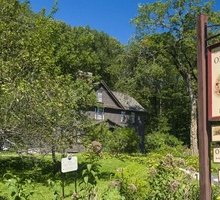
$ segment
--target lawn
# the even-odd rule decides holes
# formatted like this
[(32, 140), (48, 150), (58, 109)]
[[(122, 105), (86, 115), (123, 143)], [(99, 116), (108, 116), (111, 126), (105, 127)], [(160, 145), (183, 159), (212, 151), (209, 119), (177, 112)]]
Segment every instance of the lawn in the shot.
[[(81, 174), (83, 170), (87, 164), (84, 154), (78, 154), (79, 167), (77, 172), (69, 172), (62, 175), (60, 171), (60, 165), (59, 161), (55, 166), (51, 161), (50, 155), (45, 156), (37, 155), (26, 155), (20, 156), (15, 153), (1, 152), (0, 155), (0, 168), (1, 172), (0, 187), (0, 197), (8, 197), (8, 199), (11, 199), (10, 194), (13, 192), (11, 191), (16, 189), (15, 186), (9, 187), (7, 186), (8, 180), (13, 175), (17, 182), (25, 180), (31, 180), (31, 182), (26, 184), (22, 190), (27, 192), (33, 191), (34, 193), (30, 199), (36, 200), (53, 199), (55, 193), (62, 194), (62, 180), (65, 179), (64, 183), (65, 199), (71, 199), (72, 194), (76, 189), (79, 190), (83, 187), (79, 184), (82, 180)], [(97, 185), (99, 195), (106, 195), (107, 192), (110, 199), (111, 195), (116, 199), (119, 198), (118, 191), (113, 188), (110, 192), (109, 190), (109, 186), (116, 178), (120, 178), (120, 169), (127, 169), (132, 171), (132, 173), (140, 174), (141, 178), (147, 177), (147, 166), (143, 164), (136, 163), (134, 157), (134, 160), (130, 159), (130, 157), (116, 156), (111, 156), (107, 154), (103, 154), (98, 160), (97, 162), (100, 166), (99, 169)], [(50, 180), (52, 184), (48, 185), (48, 180)], [(57, 156), (60, 160), (61, 157), (62, 156)], [(101, 199), (103, 197), (98, 197)]]
[[(0, 181), (0, 200), (12, 199), (11, 194), (19, 191), (26, 196), (26, 199), (39, 200), (62, 199), (62, 186), (64, 182), (64, 188), (65, 200), (72, 200), (75, 193), (75, 199), (82, 199), (119, 200), (123, 199), (134, 200), (150, 199), (154, 197), (161, 199), (165, 198), (171, 192), (175, 195), (185, 195), (185, 189), (188, 193), (186, 194), (190, 196), (190, 184), (191, 178), (186, 176), (180, 171), (178, 171), (178, 167), (193, 168), (197, 170), (198, 166), (198, 158), (189, 156), (186, 151), (174, 156), (163, 151), (149, 153), (144, 155), (140, 154), (130, 155), (125, 154), (115, 155), (104, 153), (100, 156), (96, 156), (95, 160), (92, 161), (90, 154), (85, 153), (76, 155), (78, 159), (78, 168), (77, 172), (70, 172), (63, 174), (60, 172), (61, 164), (60, 165), (61, 155), (57, 155), (58, 162), (55, 164), (52, 163), (51, 155), (19, 155), (15, 153), (4, 152), (0, 152), (0, 168), (1, 172)], [(170, 182), (177, 180), (184, 186), (183, 188), (177, 187), (174, 191), (170, 191)], [(33, 193), (29, 199), (26, 195)], [(81, 195), (81, 198), (77, 198), (77, 195)], [(89, 198), (88, 195), (95, 195)], [(153, 196), (148, 198), (149, 195)]]

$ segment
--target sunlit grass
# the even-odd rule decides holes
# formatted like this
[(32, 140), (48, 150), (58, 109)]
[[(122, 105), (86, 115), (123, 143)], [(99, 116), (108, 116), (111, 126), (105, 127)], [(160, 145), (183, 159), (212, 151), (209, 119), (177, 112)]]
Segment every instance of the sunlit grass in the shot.
[[(35, 200), (53, 199), (53, 194), (56, 190), (62, 196), (62, 181), (64, 180), (65, 187), (64, 188), (65, 195), (65, 199), (70, 199), (74, 191), (80, 189), (80, 174), (82, 170), (86, 163), (85, 157), (81, 154), (77, 154), (78, 159), (79, 163), (79, 169), (77, 173), (78, 179), (76, 184), (77, 188), (75, 188), (75, 184), (76, 172), (71, 172), (67, 173), (62, 176), (60, 170), (60, 163), (57, 164), (54, 170), (54, 166), (52, 162), (51, 155), (18, 155), (17, 153), (9, 152), (0, 152), (0, 168), (1, 172), (0, 181), (0, 196), (4, 196), (10, 198), (11, 191), (6, 185), (4, 174), (9, 173), (17, 176), (24, 179), (28, 179), (32, 180), (31, 185), (26, 187), (27, 190), (33, 190), (34, 194), (30, 199)], [(131, 162), (127, 159), (127, 160), (120, 159), (119, 157), (113, 157), (106, 154), (105, 156), (103, 153), (103, 156), (99, 158), (100, 169), (98, 185), (98, 194), (108, 193), (109, 196), (113, 195), (115, 199), (120, 198), (117, 190), (108, 191), (109, 185), (114, 176), (118, 169), (128, 166)], [(55, 187), (50, 187), (47, 182), (49, 179), (55, 181)], [(57, 156), (57, 160), (61, 161), (61, 156), (59, 153)], [(32, 185), (34, 189), (30, 186)], [(100, 194), (99, 197), (101, 199)]]
[[(11, 152), (0, 152), (0, 197), (8, 197), (9, 200), (13, 198), (10, 197), (11, 192), (10, 188), (6, 186), (6, 182), (4, 174), (9, 173), (23, 179), (27, 179), (31, 180), (31, 184), (25, 186), (28, 191), (34, 190), (34, 193), (30, 200), (49, 200), (54, 198), (54, 192), (62, 196), (62, 182), (64, 179), (64, 191), (66, 200), (71, 200), (71, 197), (75, 190), (79, 191), (84, 188), (80, 183), (82, 180), (82, 170), (85, 168), (89, 161), (89, 155), (81, 154), (77, 154), (78, 160), (78, 168), (77, 172), (69, 172), (62, 175), (60, 171), (61, 166), (60, 162), (62, 155), (57, 153), (57, 162), (55, 165), (52, 161), (51, 155), (40, 155), (36, 154), (32, 155), (21, 155)], [(112, 155), (104, 153), (99, 157), (97, 157), (97, 161), (100, 166), (98, 176), (98, 180), (96, 190), (99, 199), (106, 199), (105, 195), (107, 195), (107, 199), (112, 199), (117, 200), (121, 199), (120, 192), (117, 188), (111, 187), (114, 181), (122, 179), (126, 182), (128, 180), (138, 186), (143, 195), (150, 191), (149, 190), (148, 180), (151, 168), (155, 168), (165, 156), (157, 152), (158, 153), (128, 155), (124, 154), (116, 155)], [(183, 157), (187, 165), (197, 169), (198, 159), (188, 156), (190, 157)], [(52, 180), (55, 185), (50, 187), (47, 180)]]

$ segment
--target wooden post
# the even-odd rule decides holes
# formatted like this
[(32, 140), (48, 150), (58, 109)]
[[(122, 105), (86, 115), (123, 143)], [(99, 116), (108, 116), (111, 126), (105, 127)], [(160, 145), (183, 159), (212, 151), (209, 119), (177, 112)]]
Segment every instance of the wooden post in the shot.
[(207, 44), (206, 46), (207, 28), (208, 17), (205, 15), (199, 15), (197, 23), (197, 34), (198, 38), (197, 51), (197, 55), (198, 77), (198, 123), (199, 155), (199, 168), (200, 168), (199, 172), (200, 176), (199, 180), (200, 184), (200, 200), (211, 200), (211, 186), (210, 165), (210, 137), (208, 134), (207, 128), (208, 124), (207, 119), (207, 69), (206, 64), (207, 66), (206, 52)]

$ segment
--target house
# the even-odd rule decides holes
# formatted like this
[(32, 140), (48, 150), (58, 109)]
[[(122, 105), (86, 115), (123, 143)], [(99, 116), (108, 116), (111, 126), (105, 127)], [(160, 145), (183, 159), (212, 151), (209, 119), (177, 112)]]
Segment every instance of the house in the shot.
[(114, 129), (116, 127), (129, 127), (134, 128), (140, 138), (141, 143), (140, 144), (141, 149), (143, 149), (144, 134), (145, 124), (146, 110), (132, 97), (128, 95), (119, 92), (111, 91), (110, 89), (104, 81), (101, 81), (96, 91), (97, 99), (97, 106), (93, 108), (89, 111), (89, 117), (95, 119), (97, 123), (107, 122), (109, 125), (110, 129)]

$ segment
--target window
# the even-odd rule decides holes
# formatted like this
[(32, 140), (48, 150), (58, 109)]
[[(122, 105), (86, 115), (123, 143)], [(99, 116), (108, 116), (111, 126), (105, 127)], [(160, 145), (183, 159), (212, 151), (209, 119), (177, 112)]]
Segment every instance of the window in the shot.
[(98, 120), (104, 120), (104, 108), (98, 107), (95, 109), (95, 119)]
[(102, 102), (102, 92), (97, 92), (97, 100), (98, 102)]
[(131, 123), (135, 123), (135, 113), (133, 112), (131, 112), (131, 118), (130, 116), (131, 122)]
[(121, 123), (125, 123), (126, 121), (126, 116), (125, 113), (126, 115), (125, 111), (121, 111)]
[(142, 123), (141, 118), (142, 117), (138, 116), (137, 120), (140, 125)]

